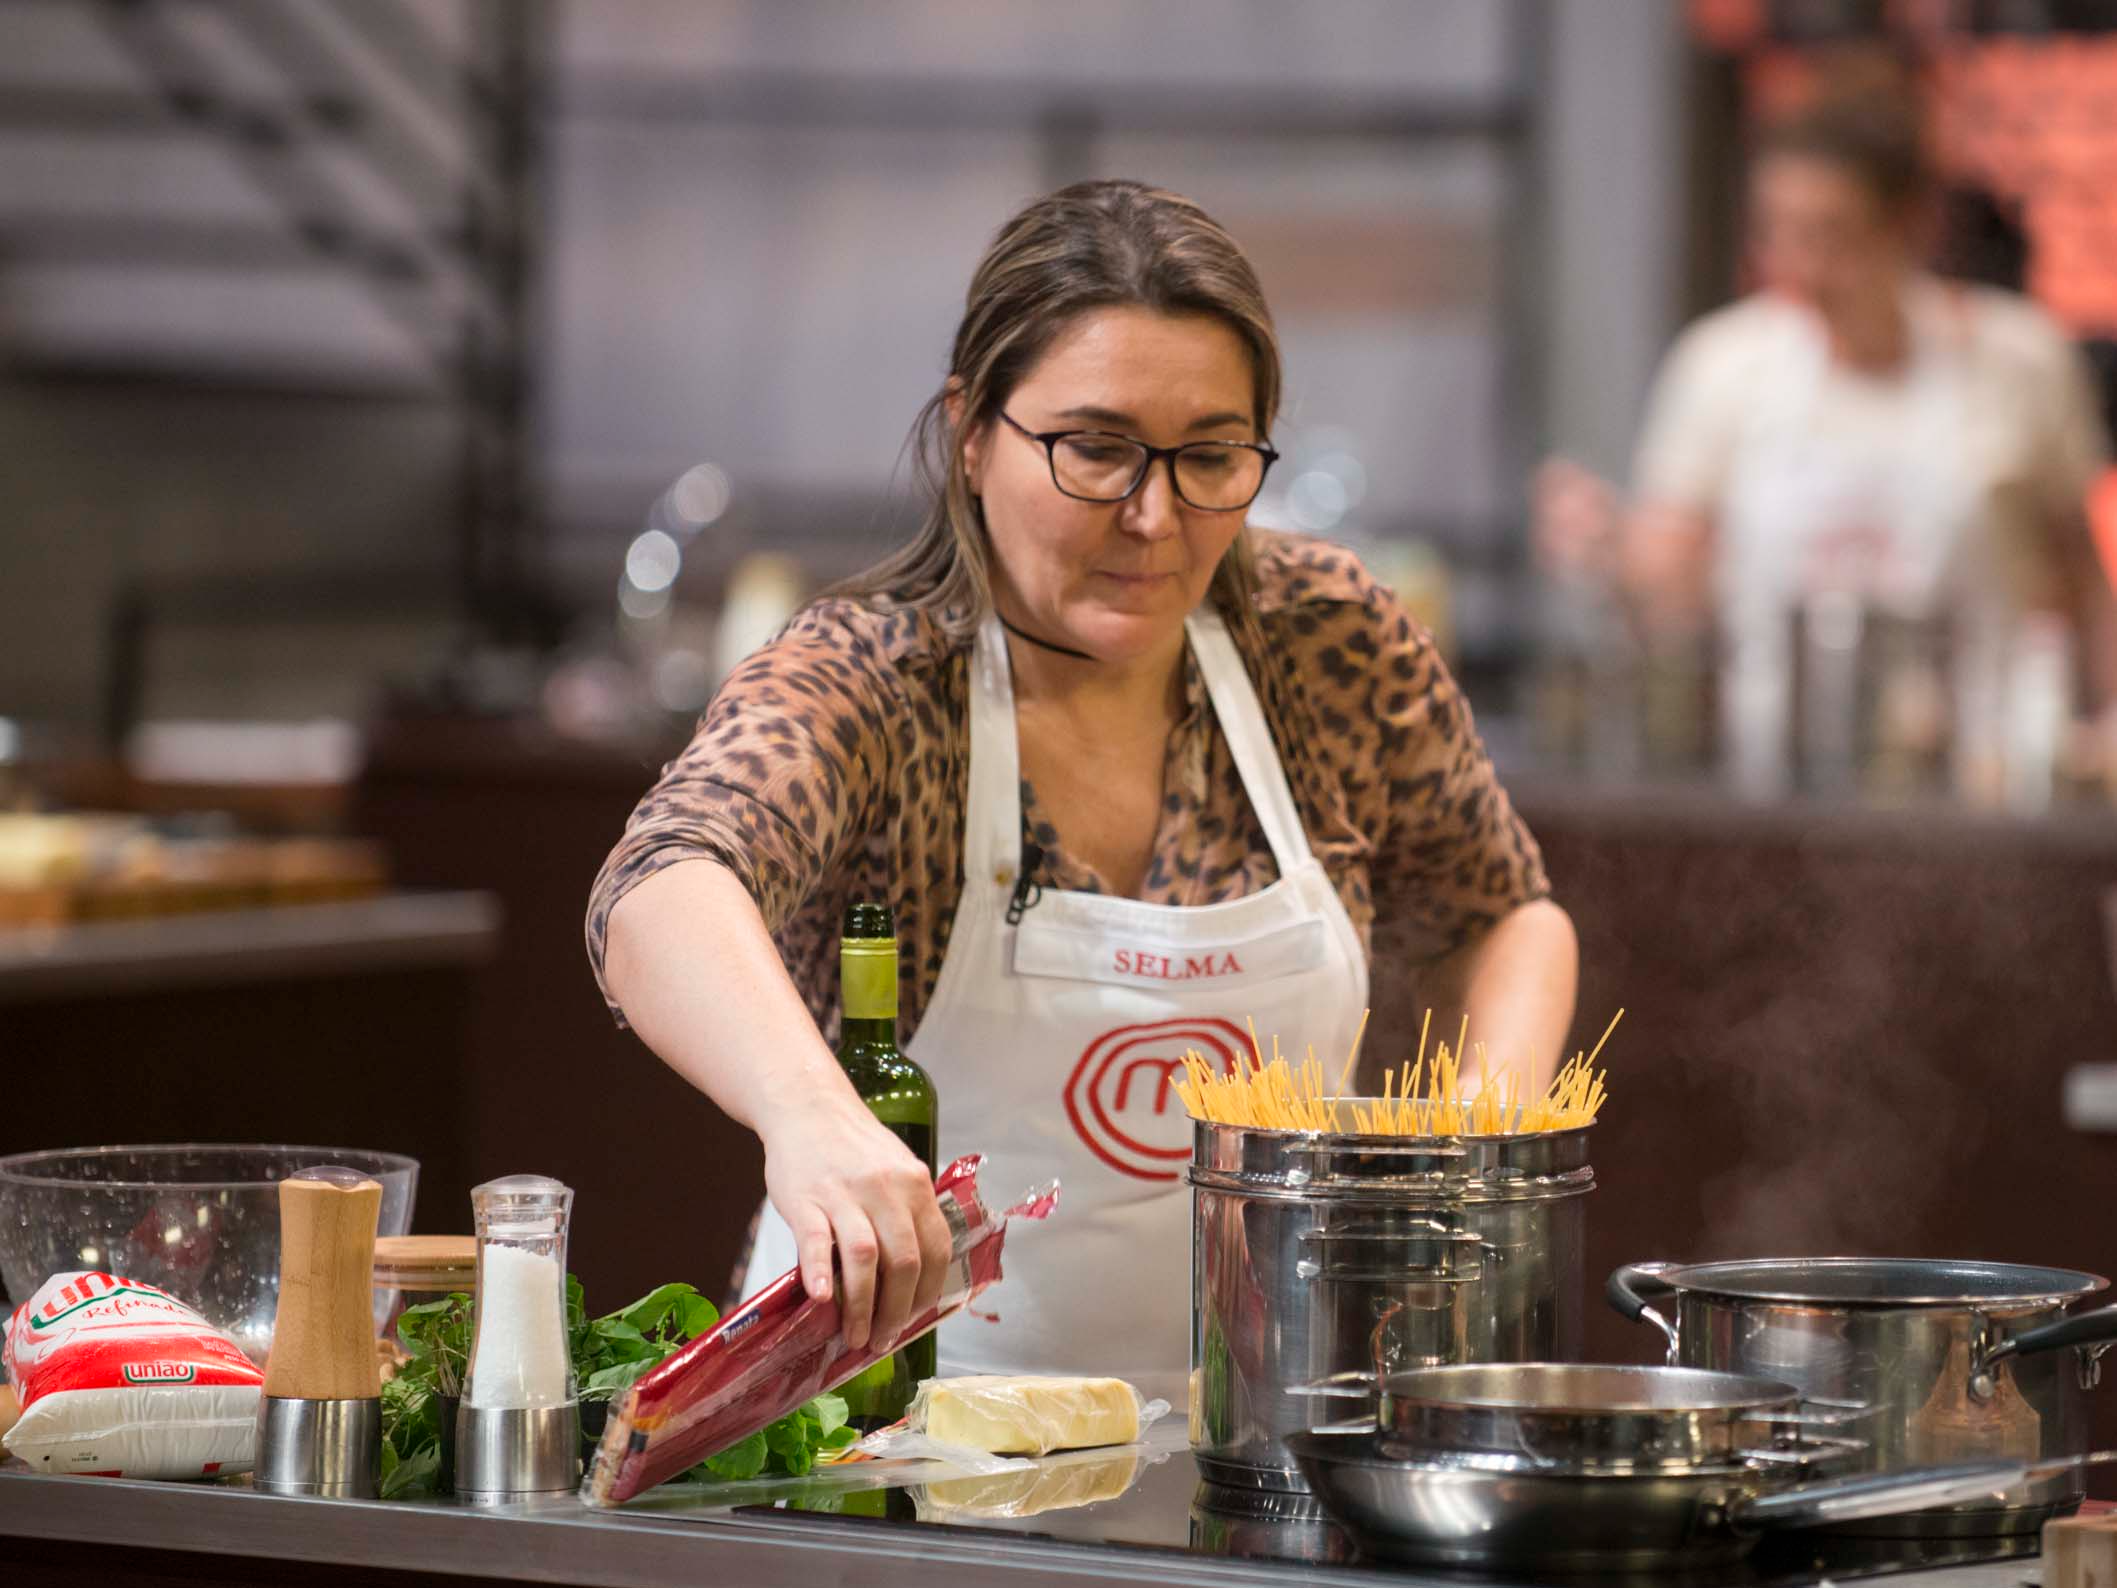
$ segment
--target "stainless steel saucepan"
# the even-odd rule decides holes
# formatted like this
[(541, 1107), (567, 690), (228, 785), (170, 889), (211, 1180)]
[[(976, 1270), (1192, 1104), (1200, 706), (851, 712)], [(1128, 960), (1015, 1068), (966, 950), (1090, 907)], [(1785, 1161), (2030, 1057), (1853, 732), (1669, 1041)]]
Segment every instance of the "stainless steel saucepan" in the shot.
[(2117, 1306), (2073, 1313), (2069, 1307), (2108, 1288), (2101, 1276), (2069, 1270), (1970, 1261), (1858, 1258), (1783, 1258), (1682, 1265), (1645, 1263), (1622, 1266), (1608, 1280), (1607, 1297), (1624, 1315), (1654, 1324), (1668, 1341), (1668, 1361), (1693, 1368), (1763, 1375), (1791, 1383), (1806, 1399), (1867, 1408), (1858, 1431), (1868, 1446), (1857, 1464), (1875, 1473), (1985, 1458), (2051, 1464), (2048, 1470), (1994, 1498), (1858, 1526), (1857, 1531), (1922, 1536), (2025, 1533), (2078, 1504), (2084, 1490), (2077, 1467), (2062, 1464), (2089, 1445), (2086, 1396), (2099, 1378), (2099, 1358), (2117, 1338)]

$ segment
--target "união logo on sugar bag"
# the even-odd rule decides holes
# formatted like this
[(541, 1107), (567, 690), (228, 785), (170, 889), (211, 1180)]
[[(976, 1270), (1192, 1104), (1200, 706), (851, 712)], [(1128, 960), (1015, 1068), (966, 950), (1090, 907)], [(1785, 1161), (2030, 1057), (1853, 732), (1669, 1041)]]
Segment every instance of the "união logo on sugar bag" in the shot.
[[(205, 1321), (197, 1313), (159, 1288), (136, 1281), (122, 1281), (102, 1273), (85, 1273), (72, 1276), (73, 1281), (54, 1293), (28, 1319), (33, 1338), (44, 1334), (71, 1316), (100, 1303), (109, 1304), (102, 1318), (106, 1326), (135, 1312), (145, 1310), (203, 1326)], [(147, 1327), (156, 1327), (155, 1320), (144, 1320)], [(125, 1304), (128, 1297), (137, 1299), (131, 1306)], [(51, 1292), (49, 1284), (39, 1295)]]

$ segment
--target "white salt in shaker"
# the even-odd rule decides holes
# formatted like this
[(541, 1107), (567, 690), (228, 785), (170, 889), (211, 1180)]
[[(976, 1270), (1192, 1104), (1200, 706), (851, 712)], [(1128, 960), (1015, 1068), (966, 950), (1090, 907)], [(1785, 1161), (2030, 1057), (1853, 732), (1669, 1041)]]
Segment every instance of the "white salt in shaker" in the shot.
[(567, 1341), (565, 1306), (566, 1246), (572, 1191), (556, 1179), (519, 1174), (483, 1184), (472, 1192), (478, 1247), (478, 1279), (473, 1345), (457, 1422), (455, 1493), (472, 1503), (500, 1503), (536, 1494), (572, 1490), (579, 1481), (580, 1443), (576, 1389)]

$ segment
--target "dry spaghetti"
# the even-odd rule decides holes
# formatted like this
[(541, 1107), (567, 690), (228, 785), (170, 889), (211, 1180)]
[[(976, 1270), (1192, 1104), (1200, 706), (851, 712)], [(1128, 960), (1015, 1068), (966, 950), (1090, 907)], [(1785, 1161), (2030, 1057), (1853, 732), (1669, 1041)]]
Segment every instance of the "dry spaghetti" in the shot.
[[(1578, 1128), (1593, 1123), (1605, 1098), (1606, 1071), (1597, 1070), (1594, 1063), (1624, 1012), (1621, 1008), (1592, 1050), (1569, 1059), (1541, 1095), (1525, 1097), (1518, 1065), (1494, 1070), (1482, 1044), (1469, 1043), (1466, 1017), (1453, 1049), (1444, 1039), (1427, 1059), (1430, 1013), (1422, 1027), (1417, 1057), (1386, 1076), (1380, 1098), (1347, 1098), (1343, 1092), (1359, 1053), (1365, 1018), (1334, 1088), (1326, 1090), (1326, 1073), (1311, 1047), (1297, 1067), (1282, 1054), (1276, 1036), (1268, 1063), (1253, 1027), (1249, 1062), (1237, 1059), (1229, 1072), (1218, 1071), (1194, 1049), (1184, 1054), (1185, 1075), (1171, 1082), (1193, 1119), (1258, 1128), (1390, 1136), (1508, 1135)], [(1466, 1051), (1475, 1059), (1469, 1077), (1463, 1069)], [(1465, 1079), (1479, 1083), (1466, 1099)]]

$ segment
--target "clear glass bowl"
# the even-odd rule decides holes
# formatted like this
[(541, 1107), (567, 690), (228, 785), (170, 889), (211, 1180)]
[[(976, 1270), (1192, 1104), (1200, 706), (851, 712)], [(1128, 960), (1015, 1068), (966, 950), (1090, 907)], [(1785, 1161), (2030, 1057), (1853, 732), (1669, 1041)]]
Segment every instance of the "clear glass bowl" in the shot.
[(380, 1151), (313, 1146), (185, 1143), (39, 1151), (0, 1158), (0, 1278), (11, 1308), (25, 1301), (55, 1273), (98, 1270), (158, 1286), (192, 1306), (262, 1364), (270, 1344), (277, 1302), (280, 1235), (278, 1183), (297, 1170), (324, 1164), (344, 1165), (375, 1178), (383, 1188), (378, 1235), (403, 1235), (410, 1228), (419, 1164), (408, 1156)]

